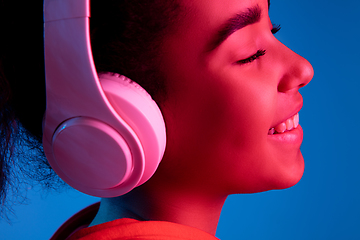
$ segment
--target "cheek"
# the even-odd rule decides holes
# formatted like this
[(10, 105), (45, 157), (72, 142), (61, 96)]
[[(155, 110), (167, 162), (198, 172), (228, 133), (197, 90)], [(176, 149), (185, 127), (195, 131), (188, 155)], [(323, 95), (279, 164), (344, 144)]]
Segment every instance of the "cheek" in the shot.
[[(255, 180), (247, 178), (249, 172), (255, 172), (262, 163), (253, 159), (256, 158), (264, 160), (264, 158), (256, 157), (257, 153), (265, 151), (264, 147), (268, 128), (267, 122), (270, 117), (273, 102), (271, 93), (264, 92), (262, 87), (254, 84), (240, 84), (236, 82), (231, 83), (231, 79), (215, 79), (208, 76), (206, 83), (200, 87), (194, 83), (190, 88), (172, 95), (167, 104), (164, 114), (168, 132), (167, 159), (167, 168), (171, 167), (174, 171), (185, 172), (190, 175), (203, 177), (209, 186), (218, 186), (222, 189), (226, 189), (229, 185), (228, 181), (236, 176), (238, 182), (250, 187), (249, 182)], [(254, 177), (259, 178), (258, 174), (253, 174)], [(190, 169), (195, 170), (192, 174)], [(174, 159), (178, 159), (177, 163)]]
[(275, 109), (277, 105), (276, 90), (266, 78), (259, 76), (249, 76), (244, 74), (244, 77), (240, 78), (230, 78), (233, 79), (238, 79), (228, 87), (228, 91), (222, 97), (227, 100), (226, 116), (224, 118), (224, 125), (227, 129), (228, 132), (227, 137), (231, 136), (235, 147), (241, 147), (241, 149), (249, 149), (249, 151), (256, 151), (257, 148), (266, 144), (267, 138), (267, 133), (270, 127), (270, 123), (273, 119)]

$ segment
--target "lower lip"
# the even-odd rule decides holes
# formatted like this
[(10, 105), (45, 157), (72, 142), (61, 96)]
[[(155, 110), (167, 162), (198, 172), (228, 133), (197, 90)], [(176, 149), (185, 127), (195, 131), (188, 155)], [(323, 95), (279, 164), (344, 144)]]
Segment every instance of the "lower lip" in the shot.
[(271, 141), (276, 141), (281, 142), (285, 144), (287, 143), (290, 144), (297, 144), (301, 145), (303, 138), (303, 131), (300, 125), (298, 127), (291, 130), (283, 133), (279, 133), (271, 135), (268, 135), (269, 139), (273, 140)]

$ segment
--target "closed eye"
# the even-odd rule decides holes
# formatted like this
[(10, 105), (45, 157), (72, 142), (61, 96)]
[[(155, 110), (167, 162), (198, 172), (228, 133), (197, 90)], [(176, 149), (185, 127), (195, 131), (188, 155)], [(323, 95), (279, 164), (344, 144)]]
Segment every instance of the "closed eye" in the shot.
[(249, 57), (245, 59), (237, 61), (236, 63), (241, 65), (253, 62), (254, 61), (264, 55), (265, 55), (266, 51), (267, 50), (258, 50), (256, 53)]

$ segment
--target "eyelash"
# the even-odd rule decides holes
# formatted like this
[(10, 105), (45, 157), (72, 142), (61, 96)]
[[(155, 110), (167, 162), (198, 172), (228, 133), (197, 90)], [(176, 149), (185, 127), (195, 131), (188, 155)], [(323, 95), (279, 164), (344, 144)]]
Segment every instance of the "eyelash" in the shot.
[[(245, 64), (250, 63), (254, 61), (262, 56), (264, 56), (266, 52), (266, 50), (258, 50), (255, 54), (245, 59), (237, 61), (236, 63), (242, 65), (240, 64)], [(276, 24), (278, 25), (273, 24), (271, 31), (272, 34), (276, 34), (281, 28), (280, 24)]]
[(281, 26), (279, 25), (274, 25), (273, 23), (271, 31), (273, 35), (274, 34), (276, 34), (279, 30), (280, 32)]
[(250, 63), (254, 61), (264, 55), (265, 55), (266, 51), (267, 50), (258, 50), (255, 54), (245, 59), (237, 61), (237, 64), (243, 65), (244, 64)]
[[(264, 56), (266, 52), (266, 50), (258, 50), (255, 54), (245, 59), (237, 61), (237, 64), (241, 64), (239, 65), (250, 63), (254, 61), (262, 56)], [(271, 30), (272, 34), (276, 34), (279, 30), (280, 32), (281, 26), (279, 25), (274, 25), (273, 23), (273, 26)]]

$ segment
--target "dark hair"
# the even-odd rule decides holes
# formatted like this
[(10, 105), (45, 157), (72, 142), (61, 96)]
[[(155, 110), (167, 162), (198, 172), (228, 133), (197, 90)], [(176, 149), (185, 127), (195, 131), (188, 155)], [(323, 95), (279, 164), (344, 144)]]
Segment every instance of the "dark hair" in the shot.
[(1, 25), (0, 52), (0, 144), (0, 216), (8, 219), (7, 213), (12, 211), (12, 206), (21, 203), (26, 200), (26, 189), (40, 185), (52, 188), (63, 184), (51, 169), (47, 162), (42, 150), (41, 139), (42, 118), (45, 108), (44, 72), (43, 67), (42, 12), (42, 4), (30, 1), (17, 2), (1, 0), (0, 5), (0, 21)]
[(98, 72), (112, 72), (119, 73), (126, 76), (141, 85), (158, 102), (164, 99), (166, 95), (165, 88), (166, 83), (164, 78), (158, 70), (160, 64), (161, 56), (160, 46), (164, 35), (169, 33), (173, 28), (174, 24), (179, 22), (184, 12), (176, 0), (124, 0), (120, 1), (116, 0), (108, 0), (105, 5), (103, 1), (91, 1), (91, 31), (92, 47), (95, 64)]
[[(11, 210), (11, 205), (23, 201), (23, 195), (19, 193), (23, 185), (33, 185), (39, 183), (43, 186), (50, 188), (58, 188), (62, 183), (49, 166), (44, 155), (41, 143), (42, 129), (42, 120), (45, 109), (45, 90), (43, 48), (42, 2), (24, 1), (12, 1), (0, 0), (0, 101), (0, 207), (0, 214), (6, 217), (5, 210)], [(160, 63), (161, 54), (159, 50), (164, 34), (169, 32), (173, 24), (179, 20), (182, 12), (180, 7), (176, 0), (91, 0), (91, 32), (93, 53), (96, 67), (98, 72), (115, 72), (125, 75), (145, 88), (155, 100), (159, 101), (165, 97), (165, 81), (157, 69)], [(9, 192), (12, 198), (5, 201)]]

